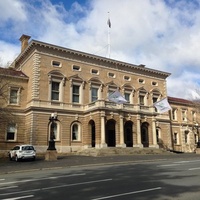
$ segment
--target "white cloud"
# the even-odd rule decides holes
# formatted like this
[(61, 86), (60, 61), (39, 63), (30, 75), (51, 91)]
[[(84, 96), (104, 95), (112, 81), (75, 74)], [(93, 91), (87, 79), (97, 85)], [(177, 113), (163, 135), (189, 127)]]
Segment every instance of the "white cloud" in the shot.
[(22, 21), (26, 20), (26, 11), (23, 3), (19, 0), (14, 0), (16, 1), (11, 0), (7, 0), (5, 1), (0, 1), (0, 6), (1, 10), (0, 15), (0, 24), (3, 25), (1, 24), (5, 21), (11, 20), (16, 21)]
[[(10, 6), (10, 11), (6, 13), (0, 21), (0, 34), (3, 30), (8, 34), (9, 38), (16, 37), (15, 46), (6, 36), (0, 37), (0, 41), (2, 45), (0, 56), (9, 60), (11, 54), (8, 55), (7, 46), (12, 45), (13, 57), (17, 52), (17, 48), (20, 49), (20, 44), (16, 42), (22, 34), (27, 34), (32, 36), (32, 38), (58, 45), (103, 56), (106, 56), (107, 50), (107, 33), (108, 29), (107, 20), (107, 12), (110, 11), (110, 18), (112, 25), (110, 36), (111, 38), (111, 58), (135, 64), (143, 64), (147, 67), (173, 73), (167, 82), (169, 95), (187, 98), (191, 92), (191, 88), (198, 87), (200, 83), (196, 80), (197, 74), (200, 74), (200, 47), (199, 43), (200, 33), (200, 2), (195, 0), (188, 1), (184, 0), (176, 1), (172, 0), (167, 2), (162, 0), (144, 0), (140, 1), (120, 0), (89, 0), (87, 7), (74, 2), (67, 11), (64, 6), (65, 2), (57, 4), (53, 4), (48, 0), (41, 1), (37, 0), (35, 5), (33, 1), (15, 0), (15, 4), (11, 4), (12, 0), (8, 0), (3, 3), (0, 2), (0, 6), (3, 6), (5, 12)], [(10, 21), (9, 29), (4, 28), (8, 26), (7, 21)]]

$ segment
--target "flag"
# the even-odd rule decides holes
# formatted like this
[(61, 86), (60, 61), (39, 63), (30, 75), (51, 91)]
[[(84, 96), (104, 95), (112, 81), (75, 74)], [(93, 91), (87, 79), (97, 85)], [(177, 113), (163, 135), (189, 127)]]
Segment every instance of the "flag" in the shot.
[(127, 101), (121, 94), (117, 89), (115, 92), (110, 95), (109, 95), (108, 99), (111, 101), (112, 101), (118, 104), (122, 104), (127, 102)]
[(109, 27), (110, 29), (111, 27), (111, 22), (109, 17), (107, 23)]
[(167, 100), (167, 97), (163, 98), (163, 99), (159, 101), (154, 103), (154, 105), (153, 103), (154, 107), (156, 107), (159, 113), (162, 113), (167, 112), (167, 111), (172, 109)]

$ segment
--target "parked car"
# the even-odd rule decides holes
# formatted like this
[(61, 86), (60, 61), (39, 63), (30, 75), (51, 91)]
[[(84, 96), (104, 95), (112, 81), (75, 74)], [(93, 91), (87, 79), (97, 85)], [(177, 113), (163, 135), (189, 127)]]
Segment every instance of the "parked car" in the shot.
[(35, 160), (36, 156), (36, 151), (32, 145), (26, 144), (28, 145), (18, 145), (14, 147), (14, 148), (10, 150), (8, 154), (9, 154), (9, 156), (10, 160), (14, 160), (17, 161), (25, 159), (28, 159)]

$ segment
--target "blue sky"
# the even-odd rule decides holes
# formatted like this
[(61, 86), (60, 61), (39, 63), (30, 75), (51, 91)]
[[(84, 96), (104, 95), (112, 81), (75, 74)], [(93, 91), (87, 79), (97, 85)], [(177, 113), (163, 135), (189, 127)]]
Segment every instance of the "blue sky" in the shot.
[(20, 51), (20, 44), (19, 39), (22, 34), (30, 35), (32, 39), (38, 40), (65, 47), (106, 57), (107, 55), (108, 33), (108, 28), (107, 21), (109, 12), (112, 26), (110, 30), (110, 35), (111, 47), (110, 58), (134, 64), (144, 64), (146, 67), (172, 73), (172, 75), (167, 79), (168, 95), (175, 97), (189, 98), (200, 95), (196, 93), (200, 86), (200, 0), (115, 0), (76, 0), (78, 1), (66, 0), (5, 0), (7, 1), (0, 1), (1, 14), (0, 12), (0, 57), (2, 66), (16, 58)]

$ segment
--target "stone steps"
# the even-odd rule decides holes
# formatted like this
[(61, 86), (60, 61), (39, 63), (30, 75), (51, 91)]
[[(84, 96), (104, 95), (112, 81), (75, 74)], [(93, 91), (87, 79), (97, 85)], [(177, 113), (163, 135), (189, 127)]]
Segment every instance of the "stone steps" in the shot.
[(129, 147), (125, 148), (113, 147), (107, 147), (109, 148), (104, 148), (100, 149), (90, 148), (86, 149), (76, 152), (76, 155), (93, 156), (103, 156), (120, 155), (129, 155), (146, 154), (169, 154), (170, 152), (163, 149), (149, 148), (127, 148)]

